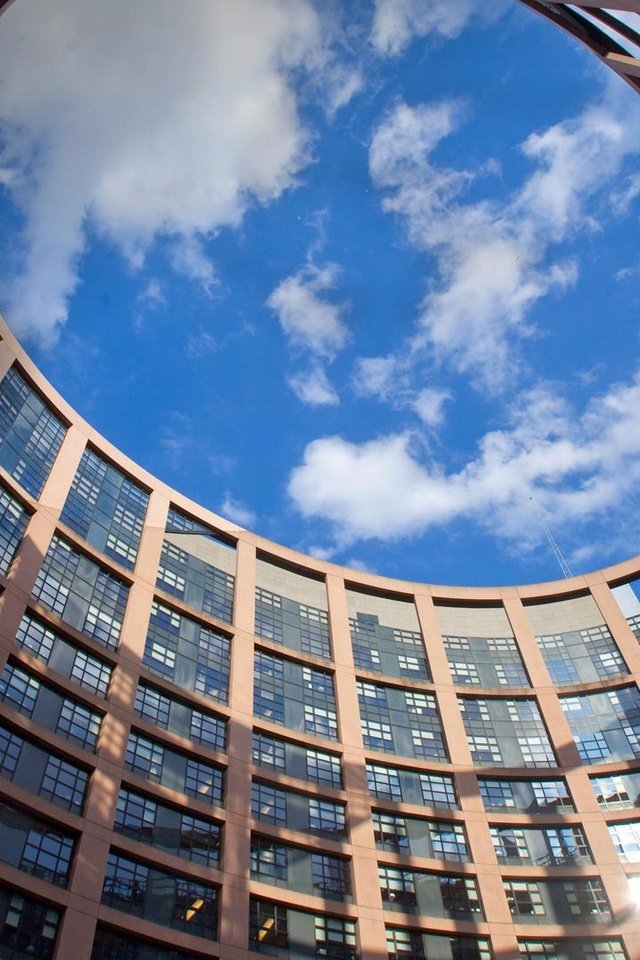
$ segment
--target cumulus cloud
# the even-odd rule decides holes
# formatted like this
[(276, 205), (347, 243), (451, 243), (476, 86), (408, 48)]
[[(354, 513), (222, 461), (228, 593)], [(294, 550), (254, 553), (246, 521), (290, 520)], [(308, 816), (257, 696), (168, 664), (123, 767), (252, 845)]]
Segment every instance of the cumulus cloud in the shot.
[(374, 183), (384, 193), (383, 208), (401, 218), (412, 246), (435, 259), (437, 277), (420, 306), (417, 332), (409, 346), (414, 362), (426, 353), (434, 362), (473, 377), (477, 385), (495, 392), (511, 380), (517, 371), (518, 343), (535, 332), (528, 317), (533, 306), (546, 294), (560, 293), (576, 281), (578, 266), (573, 258), (558, 256), (557, 245), (585, 229), (597, 229), (597, 201), (604, 196), (630, 156), (640, 151), (640, 108), (616, 87), (609, 87), (602, 103), (590, 105), (577, 117), (558, 123), (542, 133), (532, 133), (522, 145), (522, 152), (534, 168), (519, 188), (499, 200), (467, 200), (469, 187), (480, 188), (479, 176), (495, 171), (491, 163), (482, 171), (439, 166), (432, 157), (442, 139), (457, 131), (465, 113), (459, 101), (414, 106), (398, 102), (374, 131), (370, 148), (370, 171)]
[(512, 408), (507, 426), (483, 434), (475, 452), (458, 471), (447, 470), (446, 464), (424, 454), (418, 436), (406, 431), (357, 444), (336, 435), (315, 440), (306, 447), (303, 460), (290, 475), (289, 494), (303, 517), (327, 520), (336, 543), (342, 548), (364, 539), (391, 540), (420, 534), (432, 527), (465, 518), (487, 526), (498, 536), (526, 543), (537, 537), (529, 500), (532, 495), (557, 528), (575, 535), (575, 525), (595, 517), (617, 520), (617, 527), (625, 527), (627, 546), (639, 532), (631, 520), (640, 474), (640, 372), (632, 382), (612, 387), (608, 392), (590, 399), (582, 411), (576, 411), (551, 387), (538, 387), (523, 395)]
[(335, 264), (328, 264), (321, 268), (308, 264), (304, 268), (282, 281), (268, 298), (267, 304), (276, 313), (282, 329), (293, 346), (307, 349), (317, 356), (332, 359), (338, 351), (345, 346), (348, 338), (348, 330), (341, 318), (345, 305), (330, 301), (327, 296), (334, 289), (338, 270)]
[(485, 20), (496, 19), (501, 15), (506, 6), (505, 0), (499, 0), (490, 4), (483, 0), (375, 0), (375, 9), (371, 35), (371, 41), (375, 49), (383, 55), (396, 55), (402, 52), (413, 39), (425, 37), (430, 34), (438, 35), (445, 39), (450, 39), (459, 35), (467, 24), (475, 17)]
[(292, 390), (305, 405), (315, 406), (338, 405), (339, 398), (335, 390), (329, 381), (326, 372), (322, 366), (318, 365), (306, 371), (301, 371), (289, 377), (287, 382)]
[(249, 205), (268, 203), (296, 184), (296, 176), (310, 158), (309, 135), (300, 119), (293, 75), (302, 71), (319, 87), (325, 77), (333, 109), (358, 87), (353, 75), (332, 54), (326, 24), (308, 0), (223, 0), (177, 5), (171, 0), (114, 0), (108, 4), (69, 0), (22, 0), (4, 13), (0, 38), (0, 117), (3, 145), (0, 163), (3, 184), (21, 207), (25, 220), (21, 269), (8, 288), (8, 316), (20, 333), (52, 341), (67, 315), (69, 300), (77, 286), (88, 224), (120, 249), (133, 267), (139, 267), (153, 240), (167, 237), (173, 266), (210, 289), (216, 277), (201, 244), (222, 228), (238, 226)]
[(237, 499), (227, 492), (220, 506), (218, 511), (220, 515), (236, 523), (240, 526), (246, 528), (253, 527), (257, 519), (256, 514), (241, 501)]

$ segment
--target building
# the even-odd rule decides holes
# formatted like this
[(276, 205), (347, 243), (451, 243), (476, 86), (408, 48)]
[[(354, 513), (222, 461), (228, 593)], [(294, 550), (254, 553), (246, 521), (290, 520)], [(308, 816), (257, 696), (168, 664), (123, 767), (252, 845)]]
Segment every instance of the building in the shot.
[[(82, 421), (47, 383), (2, 324), (0, 335), (0, 958), (56, 960), (257, 960), (261, 957), (384, 960), (640, 960), (640, 558), (580, 578), (512, 588), (470, 589), (395, 581), (326, 564), (256, 537), (189, 501), (136, 466)], [(618, 42), (601, 5), (522, 0), (578, 37), (637, 89), (640, 66), (632, 51), (640, 37), (624, 25)], [(617, 0), (607, 7), (637, 11), (636, 0)]]
[(0, 344), (0, 670), (0, 958), (175, 960), (321, 957), (408, 960), (638, 960), (640, 949), (640, 605), (632, 583), (640, 574), (640, 558), (584, 577), (520, 588), (468, 589), (393, 581), (314, 560), (245, 532), (190, 502), (137, 467), (82, 421), (50, 387), (3, 325)]

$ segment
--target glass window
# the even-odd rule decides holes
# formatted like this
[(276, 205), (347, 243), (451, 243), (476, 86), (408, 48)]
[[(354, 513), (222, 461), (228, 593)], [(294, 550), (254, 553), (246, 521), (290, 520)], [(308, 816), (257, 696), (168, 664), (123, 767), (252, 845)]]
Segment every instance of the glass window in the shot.
[[(230, 654), (230, 643), (229, 638), (159, 602), (153, 602), (143, 659), (145, 667), (186, 689), (220, 702), (226, 702), (228, 697), (228, 681)], [(180, 659), (180, 673), (176, 677), (176, 662)]]
[(14, 367), (9, 370), (0, 383), (0, 465), (34, 497), (39, 497), (64, 438), (66, 431), (62, 423), (27, 382), (19, 371)]
[(582, 939), (578, 941), (565, 939), (561, 941), (537, 941), (533, 940), (519, 941), (519, 948), (520, 956), (529, 960), (626, 960), (626, 955), (620, 940), (590, 940)]
[(469, 859), (464, 830), (463, 826), (459, 824), (430, 821), (429, 826), (429, 833), (434, 857), (446, 860), (465, 861)]
[(503, 882), (511, 914), (518, 920), (523, 918), (540, 917), (546, 915), (538, 883), (530, 881), (509, 880)]
[(16, 769), (17, 764), (24, 742), (23, 738), (5, 728), (0, 727), (0, 775), (7, 779), (11, 780)]
[(219, 538), (206, 526), (171, 508), (169, 512), (157, 577), (157, 586), (166, 592), (178, 597), (191, 607), (230, 623), (232, 619), (235, 579), (232, 571), (235, 567), (235, 552), (233, 547)]
[(156, 821), (158, 808), (158, 804), (149, 798), (122, 787), (119, 793), (114, 825), (117, 830), (136, 839), (151, 842)]
[(57, 614), (69, 624), (110, 648), (115, 649), (119, 641), (128, 594), (128, 587), (88, 558), (83, 556), (66, 542), (56, 535), (52, 540), (35, 583), (33, 594), (43, 605)]
[(417, 905), (417, 900), (414, 882), (414, 876), (412, 872), (391, 867), (379, 866), (379, 877), (383, 904), (390, 904), (412, 909)]
[(8, 572), (11, 562), (17, 551), (22, 541), (29, 517), (22, 505), (6, 490), (0, 485), (0, 574), (4, 575)]
[(253, 744), (252, 759), (254, 763), (260, 766), (270, 767), (275, 770), (285, 772), (285, 748), (284, 743), (266, 735), (259, 733), (253, 733)]
[(191, 710), (190, 735), (191, 739), (195, 740), (212, 749), (221, 752), (226, 751), (226, 721), (221, 719), (197, 710)]
[(140, 776), (153, 782), (161, 782), (162, 778), (164, 759), (164, 749), (160, 744), (132, 731), (129, 737), (126, 751), (125, 764), (128, 769)]
[(10, 804), (2, 802), (0, 806), (0, 827), (3, 837), (3, 842), (0, 846), (0, 859), (12, 866), (55, 885), (67, 886), (74, 846), (74, 838), (46, 822), (28, 814)]
[(400, 853), (410, 853), (409, 839), (407, 835), (406, 822), (404, 818), (377, 811), (372, 811), (372, 821), (376, 844), (379, 848)]
[(268, 882), (287, 882), (287, 854), (285, 846), (267, 838), (253, 837), (251, 842), (250, 865), (251, 875), (257, 879)]
[(288, 911), (284, 906), (251, 898), (250, 903), (249, 930), (249, 945), (252, 950), (271, 952), (278, 948), (287, 949), (289, 945), (288, 928)]
[(625, 760), (640, 757), (640, 691), (633, 685), (606, 692), (583, 694), (573, 697), (561, 697), (561, 703), (582, 760), (587, 764), (598, 763), (603, 760)]
[(94, 751), (100, 730), (101, 716), (69, 698), (64, 698), (56, 729), (56, 733), (90, 751)]
[(188, 877), (159, 870), (112, 852), (108, 859), (101, 901), (106, 905), (196, 936), (215, 939), (217, 932), (217, 888)]
[(173, 947), (163, 947), (135, 937), (130, 933), (122, 933), (98, 923), (90, 960), (202, 960), (202, 956), (178, 950)]
[(328, 833), (344, 834), (346, 828), (345, 810), (344, 805), (325, 800), (309, 798), (308, 802), (309, 812), (309, 828), (314, 831)]
[(70, 678), (96, 695), (102, 697), (106, 697), (111, 677), (111, 668), (100, 660), (78, 649), (75, 656), (71, 672)]
[(608, 826), (609, 832), (619, 857), (624, 862), (636, 862), (640, 861), (640, 822), (634, 820), (633, 822), (610, 824)]
[(134, 709), (139, 716), (163, 728), (167, 728), (169, 724), (169, 714), (171, 702), (170, 698), (162, 694), (154, 688), (140, 683), (137, 688)]
[(419, 779), (423, 802), (426, 806), (439, 807), (456, 808), (458, 807), (453, 780), (449, 777), (430, 774), (420, 774)]
[(315, 939), (316, 945), (315, 954), (317, 958), (327, 957), (331, 960), (356, 960), (357, 956), (356, 944), (355, 925), (354, 921), (344, 920), (339, 918), (321, 915), (314, 916)]
[(286, 792), (266, 784), (258, 782), (252, 782), (252, 816), (257, 819), (278, 825), (287, 825), (287, 809)]
[(85, 449), (61, 514), (61, 520), (95, 548), (129, 568), (134, 568), (148, 502), (148, 494), (116, 468), (87, 447)]
[(185, 793), (204, 802), (209, 802), (213, 804), (220, 803), (222, 799), (223, 781), (222, 771), (208, 764), (188, 759), (186, 767), (185, 782)]
[(54, 755), (50, 755), (44, 772), (39, 795), (79, 815), (82, 811), (88, 778), (88, 774), (76, 766)]
[(335, 857), (316, 853), (311, 853), (312, 881), (315, 894), (331, 899), (340, 899), (351, 894), (351, 888), (348, 861)]
[(60, 915), (58, 909), (19, 893), (15, 893), (0, 888), (0, 949), (7, 960), (21, 960), (28, 957), (40, 960), (52, 960)]
[(326, 611), (279, 595), (257, 586), (255, 602), (255, 632), (259, 636), (298, 650), (327, 659), (331, 657), (328, 616)]
[(40, 689), (40, 683), (28, 674), (13, 664), (7, 663), (0, 678), (0, 699), (6, 702), (13, 708), (30, 717), (34, 709)]
[(340, 759), (332, 754), (314, 750), (306, 750), (307, 770), (307, 779), (314, 782), (321, 783), (332, 787), (336, 789), (341, 789), (342, 783)]

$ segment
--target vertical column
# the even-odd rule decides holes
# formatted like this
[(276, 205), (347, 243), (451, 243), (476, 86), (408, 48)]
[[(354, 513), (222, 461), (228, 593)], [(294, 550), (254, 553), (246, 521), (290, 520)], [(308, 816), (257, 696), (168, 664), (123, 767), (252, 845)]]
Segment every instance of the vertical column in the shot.
[(455, 779), (461, 808), (465, 816), (465, 825), (485, 918), (489, 923), (494, 954), (504, 960), (518, 960), (519, 952), (511, 916), (503, 887), (501, 873), (491, 839), (488, 820), (479, 792), (476, 774), (454, 686), (452, 682), (435, 606), (430, 594), (416, 594), (416, 605), (423, 635), (427, 641), (430, 664), (451, 762), (455, 769)]
[(604, 620), (614, 639), (626, 663), (629, 670), (636, 678), (640, 677), (640, 645), (632, 632), (620, 607), (606, 581), (602, 581), (592, 584), (591, 592)]
[(81, 960), (88, 960), (91, 954), (104, 876), (112, 835), (112, 828), (129, 730), (153, 597), (153, 593), (168, 508), (168, 500), (160, 494), (153, 492), (150, 497), (135, 569), (135, 578), (131, 585), (118, 649), (120, 661), (114, 670), (109, 693), (109, 711), (102, 722), (97, 754), (98, 764), (89, 784), (84, 813), (84, 828), (75, 852), (68, 905), (63, 917), (56, 945), (56, 960), (67, 960), (71, 957)]
[(232, 645), (229, 704), (231, 713), (228, 729), (228, 747), (229, 763), (226, 775), (225, 803), (227, 814), (225, 829), (223, 862), (224, 884), (221, 894), (219, 930), (219, 939), (228, 960), (241, 960), (245, 957), (248, 943), (249, 893), (248, 869), (250, 854), (251, 766), (252, 748), (254, 627), (255, 613), (255, 578), (256, 550), (253, 542), (241, 539), (237, 545), (237, 568), (234, 617), (235, 629)]
[(580, 756), (556, 690), (552, 683), (534, 634), (527, 618), (524, 606), (519, 598), (513, 597), (505, 601), (507, 613), (520, 647), (522, 656), (536, 694), (542, 715), (559, 764), (565, 777), (595, 862), (598, 866), (603, 885), (612, 908), (612, 917), (621, 918), (628, 909), (628, 890), (624, 869), (617, 856), (606, 825), (606, 820), (598, 804), (585, 767)]
[(386, 941), (384, 914), (378, 872), (376, 847), (371, 816), (371, 806), (367, 783), (365, 754), (362, 737), (344, 579), (330, 574), (327, 578), (328, 606), (335, 667), (335, 688), (343, 750), (343, 767), (344, 789), (348, 792), (347, 814), (352, 852), (353, 901), (358, 905), (358, 936), (362, 960), (380, 960), (380, 945)]

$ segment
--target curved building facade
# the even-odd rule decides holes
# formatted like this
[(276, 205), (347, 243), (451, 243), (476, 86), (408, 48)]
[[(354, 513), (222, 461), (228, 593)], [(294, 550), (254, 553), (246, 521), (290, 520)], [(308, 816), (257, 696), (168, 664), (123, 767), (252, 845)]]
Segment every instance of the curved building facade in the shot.
[(135, 465), (89, 427), (50, 387), (3, 325), (0, 348), (0, 957), (66, 960), (256, 960), (260, 957), (383, 960), (637, 960), (640, 953), (640, 605), (635, 590), (640, 558), (573, 580), (511, 588), (469, 589), (390, 580), (315, 560), (246, 532), (189, 501)]

